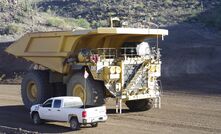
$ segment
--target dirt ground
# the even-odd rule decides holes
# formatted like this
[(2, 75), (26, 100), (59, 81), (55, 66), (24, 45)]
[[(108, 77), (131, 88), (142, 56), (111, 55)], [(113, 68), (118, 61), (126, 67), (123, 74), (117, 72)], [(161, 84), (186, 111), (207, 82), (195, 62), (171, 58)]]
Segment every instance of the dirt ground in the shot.
[(68, 133), (72, 133), (87, 134), (85, 133), (96, 134), (102, 133), (111, 134), (122, 134), (135, 133), (133, 134), (162, 133), (168, 134), (175, 133), (198, 133), (202, 134), (215, 133), (221, 133), (221, 94), (212, 94), (208, 95), (204, 94), (193, 94), (180, 91), (179, 92), (169, 91), (171, 92), (165, 91), (162, 97), (162, 109), (151, 109), (150, 111), (140, 112), (130, 112), (124, 104), (123, 109), (124, 107), (123, 114), (117, 116), (114, 112), (114, 100), (108, 100), (107, 105), (108, 118), (107, 122), (99, 124), (97, 128), (84, 127), (80, 130), (76, 132), (72, 132), (69, 128), (67, 123), (60, 123), (52, 122), (44, 124), (39, 126), (33, 125), (31, 120), (29, 117), (29, 111), (25, 110), (22, 104), (20, 96), (20, 85), (0, 85), (0, 133)]

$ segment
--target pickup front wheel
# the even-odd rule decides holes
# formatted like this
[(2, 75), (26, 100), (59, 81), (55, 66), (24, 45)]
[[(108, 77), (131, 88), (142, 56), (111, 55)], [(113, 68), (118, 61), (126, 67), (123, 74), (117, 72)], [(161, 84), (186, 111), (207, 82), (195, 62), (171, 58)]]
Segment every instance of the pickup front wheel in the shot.
[(72, 118), (70, 121), (70, 127), (72, 130), (76, 130), (80, 129), (80, 125), (77, 119), (78, 118)]
[(40, 118), (38, 113), (34, 113), (32, 117), (33, 123), (37, 125), (42, 124), (42, 122), (41, 118)]

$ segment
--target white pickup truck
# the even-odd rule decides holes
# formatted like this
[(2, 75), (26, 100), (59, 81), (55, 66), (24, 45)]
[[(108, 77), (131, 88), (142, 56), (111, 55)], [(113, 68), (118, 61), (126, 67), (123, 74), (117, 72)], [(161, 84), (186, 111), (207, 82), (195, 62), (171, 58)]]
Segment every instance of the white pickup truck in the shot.
[(82, 100), (78, 97), (70, 97), (66, 96), (64, 97), (54, 97), (47, 100), (42, 104), (33, 105), (31, 108), (30, 115), (32, 119), (34, 124), (40, 124), (44, 122), (45, 121), (55, 121), (68, 122), (70, 123), (70, 127), (73, 131), (74, 130), (80, 129), (80, 126), (83, 125), (91, 124), (92, 127), (97, 127), (98, 123), (99, 122), (103, 122), (107, 120), (106, 110), (106, 106), (99, 106), (99, 107), (83, 105), (83, 104)]

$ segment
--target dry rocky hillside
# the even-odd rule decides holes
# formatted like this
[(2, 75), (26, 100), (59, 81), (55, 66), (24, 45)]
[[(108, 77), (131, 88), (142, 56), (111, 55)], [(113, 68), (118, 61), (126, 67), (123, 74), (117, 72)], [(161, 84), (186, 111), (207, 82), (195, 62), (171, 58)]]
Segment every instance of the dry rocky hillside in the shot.
[(202, 23), (220, 28), (221, 19), (220, 15), (220, 0), (156, 0), (135, 0), (131, 1), (127, 0), (54, 0), (0, 0), (0, 42), (17, 39), (26, 32), (57, 30), (70, 30), (81, 27), (85, 28), (103, 26), (108, 26), (107, 19), (111, 16), (119, 16), (123, 21), (127, 22), (129, 27), (145, 27), (151, 22), (155, 23), (160, 26), (167, 26), (177, 24), (181, 22), (198, 23)]

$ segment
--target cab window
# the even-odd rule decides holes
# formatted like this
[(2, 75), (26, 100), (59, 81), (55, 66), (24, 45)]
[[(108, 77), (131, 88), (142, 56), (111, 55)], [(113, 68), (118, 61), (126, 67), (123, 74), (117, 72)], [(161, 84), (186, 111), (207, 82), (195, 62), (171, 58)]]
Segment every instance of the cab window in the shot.
[(51, 107), (52, 105), (52, 100), (50, 100), (46, 101), (43, 105), (43, 107)]
[(61, 106), (61, 100), (54, 100), (54, 103), (53, 108), (60, 108)]

